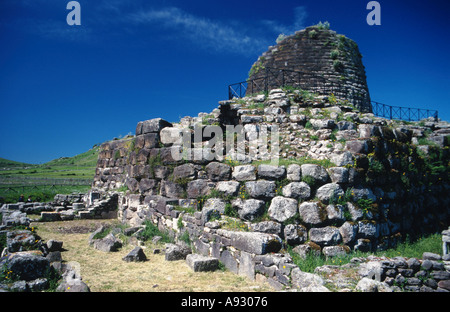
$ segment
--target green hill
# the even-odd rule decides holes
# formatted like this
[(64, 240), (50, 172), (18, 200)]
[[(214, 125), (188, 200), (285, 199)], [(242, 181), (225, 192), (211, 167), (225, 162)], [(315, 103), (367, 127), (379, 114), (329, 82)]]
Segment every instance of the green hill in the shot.
[(33, 165), (25, 163), (19, 162), (14, 161), (3, 158), (0, 158), (0, 168), (3, 169), (8, 168), (25, 167), (33, 166)]
[(90, 188), (95, 172), (100, 147), (96, 146), (85, 152), (72, 157), (62, 157), (39, 165), (23, 163), (0, 158), (0, 197), (6, 202), (16, 202), (19, 194), (24, 194), (25, 197), (32, 196), (32, 200), (38, 200), (45, 201), (50, 200), (58, 193), (65, 194), (75, 192), (83, 192)]
[(95, 169), (98, 157), (98, 147), (94, 147), (88, 151), (72, 157), (64, 157), (56, 159), (40, 165), (26, 164), (7, 160), (4, 162), (5, 166), (0, 166), (0, 185), (24, 183), (41, 184), (38, 180), (59, 179), (92, 179), (95, 173)]

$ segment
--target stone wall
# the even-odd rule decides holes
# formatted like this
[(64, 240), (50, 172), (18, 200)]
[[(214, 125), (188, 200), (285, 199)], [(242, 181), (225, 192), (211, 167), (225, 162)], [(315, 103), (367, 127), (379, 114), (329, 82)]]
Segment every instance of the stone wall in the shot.
[[(194, 118), (186, 117), (178, 124), (171, 124), (161, 119), (154, 119), (138, 123), (135, 137), (103, 143), (100, 153), (93, 188), (105, 191), (120, 190), (118, 219), (135, 227), (150, 219), (162, 229), (170, 229), (178, 239), (187, 233), (197, 253), (217, 257), (230, 270), (254, 279), (268, 279), (277, 288), (297, 283), (297, 270), (292, 277), (292, 259), (283, 251), (290, 245), (293, 251), (303, 256), (312, 250), (330, 257), (354, 250), (371, 251), (391, 248), (408, 236), (414, 237), (443, 230), (449, 223), (448, 138), (450, 127), (446, 122), (426, 120), (415, 123), (391, 121), (358, 112), (350, 106), (340, 105), (331, 97), (306, 98), (294, 91), (272, 90), (268, 96), (260, 95), (239, 100), (221, 102), (219, 107), (210, 114), (202, 114)], [(251, 162), (262, 157), (257, 152), (254, 160), (245, 155), (239, 161), (227, 154), (221, 160), (208, 158), (212, 150), (208, 144), (209, 137), (203, 137), (201, 142), (192, 143), (190, 154), (200, 153), (201, 157), (191, 160), (174, 158), (173, 150), (183, 154), (182, 135), (194, 136), (196, 127), (202, 129), (210, 125), (225, 128), (224, 120), (232, 120), (241, 126), (246, 143), (265, 126), (278, 128), (281, 162), (277, 165)]]
[[(335, 96), (345, 99), (362, 111), (371, 112), (370, 96), (366, 80), (365, 69), (362, 62), (362, 57), (356, 43), (352, 40), (331, 30), (313, 26), (300, 31), (283, 39), (275, 46), (269, 47), (268, 51), (264, 52), (253, 65), (249, 74), (249, 79), (258, 79), (268, 74), (271, 78), (268, 83), (270, 89), (278, 88), (282, 83), (282, 77), (272, 72), (266, 72), (267, 68), (285, 69), (305, 73), (300, 76), (286, 72), (284, 78), (285, 84), (300, 86), (306, 90), (329, 94), (333, 92)], [(259, 80), (256, 86), (249, 83), (247, 93), (255, 93), (264, 90), (264, 83)]]

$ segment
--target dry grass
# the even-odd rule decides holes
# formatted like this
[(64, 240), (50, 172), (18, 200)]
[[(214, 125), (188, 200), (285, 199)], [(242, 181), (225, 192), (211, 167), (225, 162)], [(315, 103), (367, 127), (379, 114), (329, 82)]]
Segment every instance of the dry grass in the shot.
[(46, 241), (53, 239), (63, 241), (63, 247), (66, 251), (62, 252), (63, 260), (67, 262), (76, 261), (81, 265), (81, 276), (92, 291), (97, 292), (201, 292), (228, 292), (272, 291), (269, 285), (253, 282), (246, 278), (227, 271), (205, 272), (193, 272), (183, 260), (177, 261), (165, 261), (164, 254), (153, 254), (153, 248), (159, 248), (163, 250), (163, 245), (158, 246), (150, 244), (143, 247), (148, 261), (139, 263), (133, 262), (129, 263), (122, 260), (125, 255), (135, 247), (131, 244), (127, 244), (118, 252), (106, 253), (95, 249), (88, 244), (88, 238), (91, 232), (97, 228), (101, 223), (112, 223), (117, 221), (107, 220), (81, 220), (75, 221), (44, 223), (35, 223), (39, 235)]

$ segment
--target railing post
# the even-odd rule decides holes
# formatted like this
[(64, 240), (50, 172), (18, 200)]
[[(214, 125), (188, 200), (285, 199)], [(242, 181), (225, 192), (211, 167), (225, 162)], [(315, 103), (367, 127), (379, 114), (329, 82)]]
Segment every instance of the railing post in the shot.
[(269, 80), (268, 76), (269, 78), (268, 71), (269, 73), (268, 68), (265, 68), (265, 76), (264, 87), (264, 91), (267, 92), (268, 92), (268, 78)]
[(392, 106), (389, 106), (390, 114), (390, 118), (392, 121)]

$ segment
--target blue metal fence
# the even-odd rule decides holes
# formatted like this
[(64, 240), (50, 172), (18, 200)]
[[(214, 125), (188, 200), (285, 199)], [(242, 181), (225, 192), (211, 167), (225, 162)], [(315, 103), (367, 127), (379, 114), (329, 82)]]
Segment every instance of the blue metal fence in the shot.
[[(252, 79), (228, 85), (228, 95), (229, 99), (245, 97), (248, 94), (253, 94), (257, 92), (270, 90), (275, 86), (279, 87), (284, 86), (290, 86), (322, 94), (332, 94), (334, 87), (326, 82), (325, 78), (312, 75), (296, 71), (287, 70), (283, 69), (265, 68), (265, 76), (260, 78)], [(375, 101), (371, 101), (372, 111), (375, 116), (379, 117), (409, 121), (417, 121), (431, 117), (438, 120), (438, 111), (426, 109), (393, 106), (381, 103)]]
[(404, 107), (396, 106), (392, 106), (380, 103), (375, 101), (371, 101), (373, 114), (376, 116), (381, 117), (392, 119), (396, 119), (410, 121), (417, 121), (431, 117), (437, 120), (438, 118), (438, 111), (434, 110), (415, 108)]

